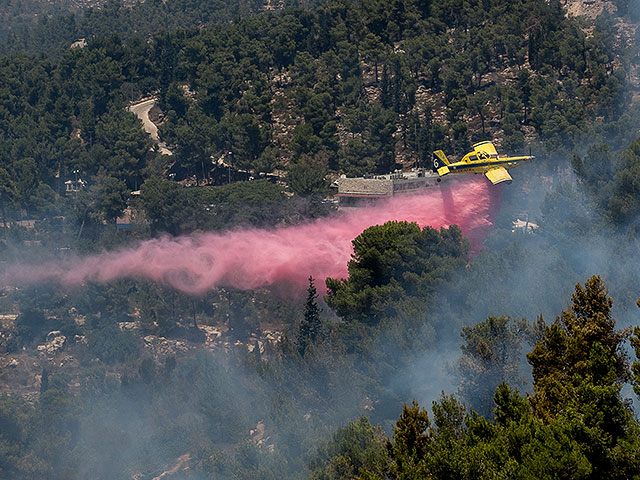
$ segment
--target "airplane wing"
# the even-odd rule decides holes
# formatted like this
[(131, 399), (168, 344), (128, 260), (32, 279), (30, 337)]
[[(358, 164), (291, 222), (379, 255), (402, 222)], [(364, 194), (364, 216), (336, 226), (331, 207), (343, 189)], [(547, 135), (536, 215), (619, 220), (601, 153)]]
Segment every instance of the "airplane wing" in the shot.
[(483, 158), (485, 155), (479, 154), (482, 152), (486, 154), (490, 157), (497, 158), (498, 154), (495, 147), (491, 141), (485, 141), (472, 145), (475, 151), (479, 158)]
[(493, 183), (491, 184), (497, 184), (502, 182), (506, 182), (511, 183), (512, 179), (508, 172), (505, 168), (500, 166), (495, 166), (497, 167), (490, 168), (485, 174), (488, 179)]

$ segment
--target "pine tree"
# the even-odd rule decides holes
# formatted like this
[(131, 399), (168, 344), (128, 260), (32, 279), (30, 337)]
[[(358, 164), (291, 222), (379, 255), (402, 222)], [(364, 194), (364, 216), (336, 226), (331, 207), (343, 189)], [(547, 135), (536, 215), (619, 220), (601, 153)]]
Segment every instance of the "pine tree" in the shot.
[(505, 382), (511, 385), (524, 383), (518, 372), (521, 339), (524, 328), (524, 321), (518, 322), (513, 321), (508, 317), (499, 317), (489, 316), (486, 320), (475, 325), (462, 327), (462, 336), (465, 343), (461, 346), (462, 356), (458, 363), (458, 370), (461, 377), (459, 392), (464, 399), (478, 412), (488, 418), (492, 414), (494, 393), (499, 384)]
[(47, 369), (43, 367), (41, 378), (40, 392), (41, 394), (47, 391), (49, 387), (49, 374)]
[(321, 309), (317, 306), (317, 298), (318, 296), (313, 277), (309, 276), (309, 286), (307, 290), (308, 294), (305, 304), (304, 317), (299, 326), (297, 339), (298, 351), (302, 357), (309, 346), (315, 342), (320, 332), (322, 325), (320, 318)]
[(603, 388), (612, 388), (617, 391), (626, 379), (627, 366), (622, 344), (626, 334), (622, 331), (615, 331), (615, 321), (611, 316), (612, 300), (599, 276), (593, 276), (582, 286), (577, 284), (572, 299), (572, 306), (568, 311), (564, 311), (557, 321), (546, 328), (542, 339), (527, 357), (531, 365), (534, 379), (534, 404), (542, 417), (555, 414), (566, 409), (572, 402), (581, 400), (581, 386), (586, 381), (593, 386)]
[(428, 454), (431, 440), (429, 435), (430, 423), (427, 411), (419, 406), (418, 402), (412, 401), (411, 405), (404, 404), (402, 413), (393, 429), (393, 442), (388, 441), (387, 446), (392, 462), (390, 476), (397, 479), (410, 479), (427, 478), (427, 474), (425, 461)]
[(626, 331), (615, 331), (615, 321), (611, 316), (612, 300), (599, 276), (593, 276), (582, 286), (577, 283), (572, 300), (572, 306), (553, 324), (547, 327), (542, 339), (527, 357), (531, 365), (534, 382), (534, 394), (531, 398), (534, 409), (538, 416), (548, 422), (555, 420), (572, 422), (581, 433), (581, 441), (586, 445), (585, 454), (592, 467), (592, 478), (611, 478), (604, 474), (616, 470), (637, 472), (640, 464), (635, 458), (621, 458), (620, 451), (626, 443), (635, 441), (631, 428), (633, 423), (631, 414), (620, 395), (622, 384), (627, 380), (628, 369), (623, 347)]
[[(635, 351), (636, 359), (631, 366), (631, 379), (634, 391), (639, 398), (640, 396), (640, 327), (633, 327), (633, 333), (631, 337), (630, 336), (631, 345)], [(637, 305), (640, 309), (640, 298), (637, 302)]]

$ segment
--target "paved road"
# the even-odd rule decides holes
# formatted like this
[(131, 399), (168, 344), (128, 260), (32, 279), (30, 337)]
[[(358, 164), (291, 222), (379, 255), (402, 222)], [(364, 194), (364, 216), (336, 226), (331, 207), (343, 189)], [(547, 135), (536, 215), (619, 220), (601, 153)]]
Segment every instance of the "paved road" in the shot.
[(156, 102), (156, 98), (151, 98), (140, 103), (134, 104), (129, 107), (130, 111), (140, 118), (143, 123), (144, 130), (155, 140), (159, 140), (158, 134), (158, 130), (155, 124), (150, 120), (149, 115), (150, 110)]
[(157, 98), (151, 98), (138, 103), (134, 104), (129, 107), (129, 110), (142, 120), (144, 130), (149, 134), (154, 141), (158, 143), (161, 154), (166, 155), (172, 155), (172, 153), (163, 142), (159, 142), (158, 130), (156, 125), (149, 119), (149, 111), (155, 104)]

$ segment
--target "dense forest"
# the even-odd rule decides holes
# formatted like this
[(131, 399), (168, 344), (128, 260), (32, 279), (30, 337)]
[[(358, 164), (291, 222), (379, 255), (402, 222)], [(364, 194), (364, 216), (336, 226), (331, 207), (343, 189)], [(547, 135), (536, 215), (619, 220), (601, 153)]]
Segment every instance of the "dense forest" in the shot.
[(1, 53), (23, 50), (57, 56), (79, 39), (117, 34), (127, 39), (136, 35), (144, 37), (162, 30), (171, 30), (188, 27), (194, 28), (229, 23), (239, 18), (249, 16), (266, 9), (275, 9), (291, 5), (288, 1), (274, 2), (273, 6), (265, 2), (254, 0), (239, 0), (230, 2), (214, 1), (192, 1), (183, 0), (161, 1), (152, 0), (143, 2), (136, 0), (58, 0), (54, 2), (39, 0), (7, 1), (0, 3), (0, 17), (3, 21), (0, 27)]
[[(64, 51), (60, 58), (34, 57), (19, 52), (2, 58), (2, 150), (8, 159), (0, 173), (7, 180), (2, 199), (3, 212), (10, 219), (63, 216), (85, 224), (88, 218), (113, 221), (125, 206), (125, 188), (136, 191), (147, 179), (193, 179), (201, 183), (224, 184), (232, 180), (274, 172), (288, 175), (290, 189), (301, 197), (324, 192), (326, 173), (388, 172), (398, 165), (427, 167), (434, 146), (462, 155), (473, 141), (490, 136), (500, 141), (506, 151), (518, 152), (535, 143), (539, 158), (547, 156), (551, 167), (558, 166), (552, 154), (584, 153), (588, 145), (606, 141), (621, 149), (633, 140), (638, 108), (631, 102), (630, 80), (637, 67), (638, 51), (633, 38), (623, 31), (615, 35), (614, 19), (601, 14), (587, 37), (577, 21), (564, 19), (559, 3), (531, 2), (512, 4), (506, 14), (502, 2), (469, 4), (467, 13), (445, 3), (427, 6), (417, 2), (329, 3), (313, 11), (292, 8), (251, 17), (223, 28), (167, 31), (149, 37), (133, 36), (125, 41), (117, 35), (90, 37), (88, 46)], [(160, 155), (126, 106), (128, 102), (150, 94), (157, 95), (164, 118), (159, 133), (175, 155)], [(73, 206), (60, 200), (66, 181), (81, 178), (92, 185)], [(632, 166), (613, 161), (609, 176)], [(171, 225), (170, 232), (189, 230), (188, 226)], [(104, 190), (107, 203), (91, 198)]]
[[(599, 277), (591, 277), (584, 286), (577, 284), (569, 307), (550, 325), (540, 317), (529, 332), (536, 345), (526, 357), (532, 368), (533, 394), (524, 396), (506, 383), (499, 384), (493, 397), (495, 407), (491, 415), (485, 417), (467, 408), (452, 395), (444, 395), (432, 405), (433, 424), (427, 412), (414, 401), (409, 407), (406, 403), (389, 439), (364, 417), (340, 429), (320, 450), (312, 464), (317, 466), (312, 479), (361, 478), (634, 478), (640, 469), (638, 424), (620, 396), (622, 384), (631, 379), (638, 394), (640, 362), (635, 361), (630, 371), (622, 343), (628, 332), (615, 329), (615, 321), (611, 316), (612, 301)], [(519, 331), (509, 318), (488, 317), (486, 321), (464, 329), (463, 359), (466, 365), (473, 363), (480, 370), (464, 369), (474, 390), (485, 388), (490, 377), (506, 379)], [(640, 328), (636, 327), (632, 343), (640, 354)]]
[[(508, 154), (535, 150), (536, 163), (519, 169), (481, 251), (470, 256), (469, 243), (458, 226), (436, 229), (400, 221), (371, 226), (355, 238), (347, 278), (309, 278), (307, 292), (286, 296), (272, 288), (242, 291), (223, 287), (194, 297), (146, 280), (132, 279), (67, 288), (55, 283), (2, 287), (0, 307), (0, 471), (1, 478), (153, 478), (163, 473), (176, 478), (633, 478), (640, 475), (639, 423), (633, 403), (640, 394), (639, 278), (637, 269), (640, 202), (640, 113), (637, 102), (639, 54), (635, 4), (619, 0), (595, 19), (568, 17), (559, 1), (453, 0), (269, 2), (214, 2), (149, 0), (127, 6), (113, 0), (93, 9), (49, 11), (35, 24), (14, 2), (0, 2), (3, 18), (12, 18), (0, 30), (0, 162), (1, 269), (16, 262), (38, 262), (111, 249), (165, 235), (293, 225), (335, 214), (329, 184), (341, 174), (387, 173), (397, 168), (428, 167), (435, 148), (459, 157), (476, 141), (492, 138)], [(151, 97), (161, 145), (145, 133), (130, 104)], [(512, 233), (512, 221), (525, 214), (539, 228), (531, 235)], [(51, 331), (67, 339), (55, 356), (40, 348), (51, 344)], [(226, 342), (208, 349), (214, 330)]]

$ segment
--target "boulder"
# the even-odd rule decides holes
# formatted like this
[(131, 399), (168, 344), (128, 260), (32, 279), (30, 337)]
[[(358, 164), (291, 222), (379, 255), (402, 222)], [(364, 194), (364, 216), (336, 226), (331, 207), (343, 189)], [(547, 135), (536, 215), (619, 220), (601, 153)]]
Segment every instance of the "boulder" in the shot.
[(37, 346), (38, 351), (44, 354), (53, 355), (57, 353), (63, 349), (66, 343), (66, 336), (62, 335), (60, 331), (51, 331), (47, 336), (47, 340), (45, 344)]

